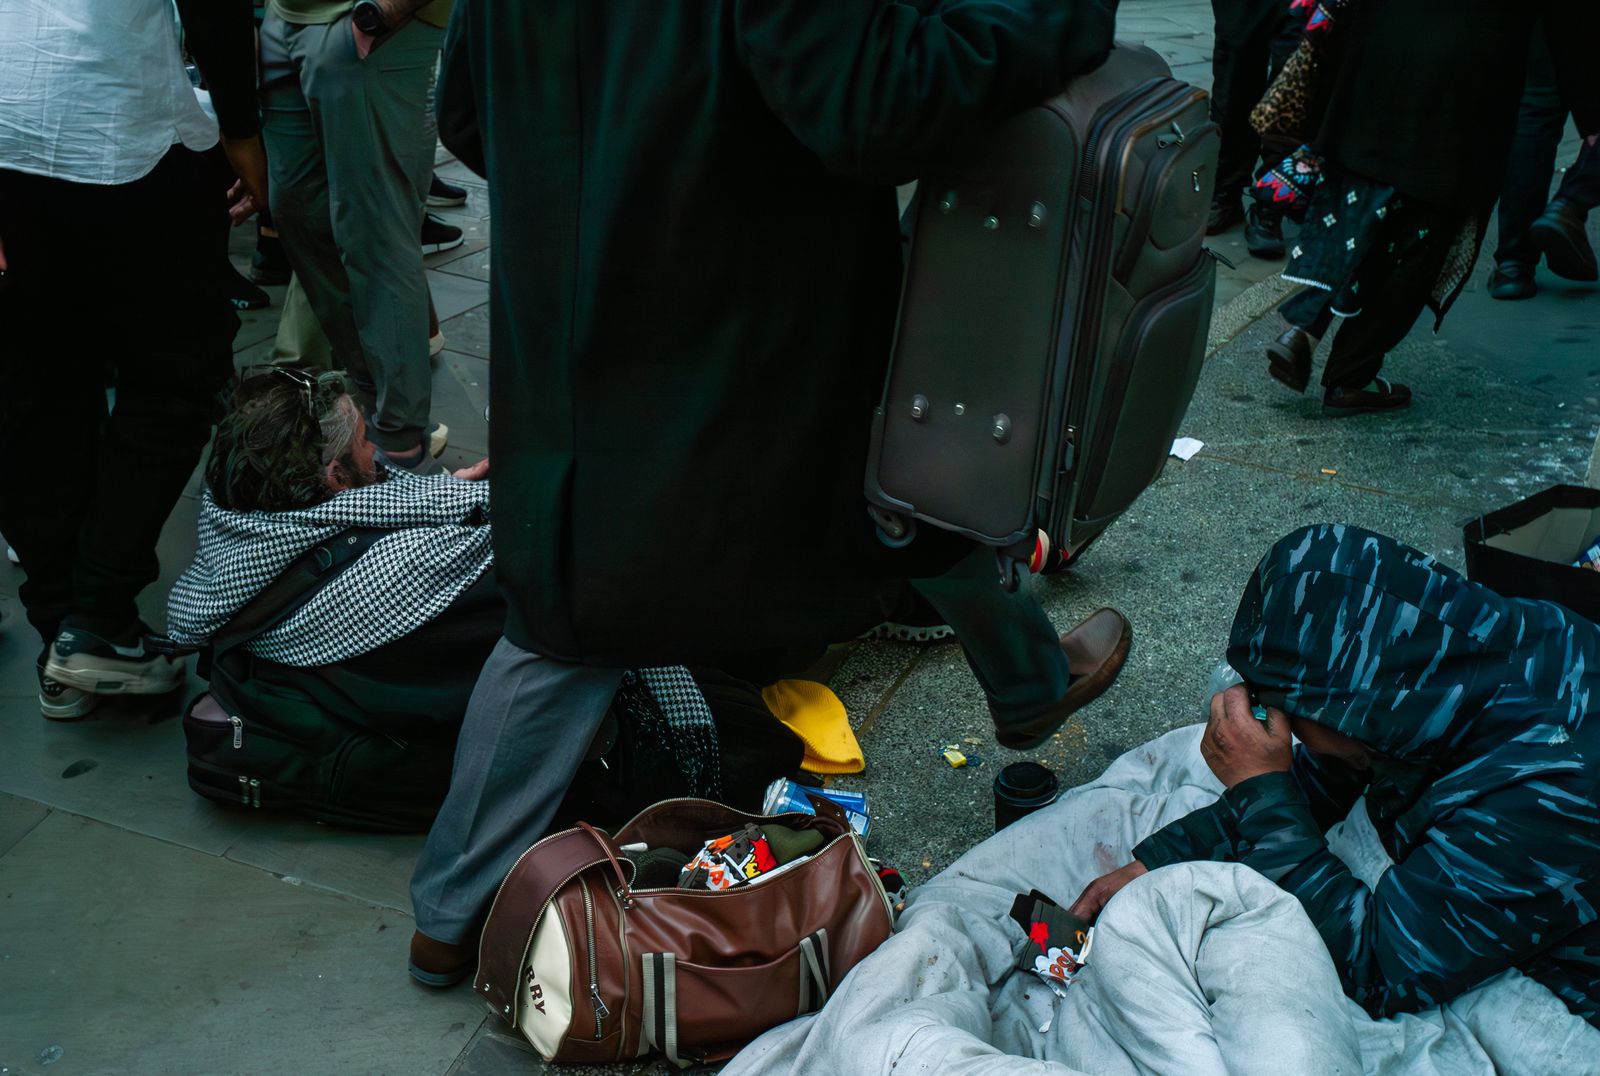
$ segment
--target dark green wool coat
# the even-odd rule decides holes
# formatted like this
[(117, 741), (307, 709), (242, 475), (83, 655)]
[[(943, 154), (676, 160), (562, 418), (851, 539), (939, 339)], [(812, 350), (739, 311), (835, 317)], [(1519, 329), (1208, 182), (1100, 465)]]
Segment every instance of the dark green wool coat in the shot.
[(1110, 47), (1115, 0), (952, 0), (943, 4), (852, 0), (459, 0), (449, 31), (440, 94), (440, 132), (447, 146), (489, 181), (496, 233), (491, 256), (491, 447), (497, 569), (511, 609), (506, 634), (516, 645), (562, 659), (609, 665), (661, 664), (839, 639), (872, 623), (886, 579), (939, 568), (875, 544), (861, 493), (870, 416), (882, 389), (898, 297), (900, 257), (893, 183), (914, 177), (927, 162), (969, 150), (1008, 117), (1050, 95), (1073, 73), (1099, 62)]
[[(1440, 1005), (1508, 968), (1517, 968), (1559, 995), (1572, 1011), (1600, 1027), (1600, 644), (1600, 628), (1555, 604), (1502, 597), (1397, 541), (1352, 527), (1320, 525), (1295, 532), (1279, 542), (1256, 568), (1234, 621), (1228, 660), (1265, 702), (1359, 740), (1383, 755), (1367, 773), (1296, 748), (1292, 773), (1259, 775), (1228, 790), (1215, 804), (1172, 823), (1136, 847), (1134, 855), (1150, 869), (1186, 859), (1234, 860), (1249, 865), (1298, 897), (1325, 942), (1349, 994), (1377, 1017)], [(1323, 834), (1365, 794), (1368, 813), (1395, 863), (1371, 891), (1330, 851)]]

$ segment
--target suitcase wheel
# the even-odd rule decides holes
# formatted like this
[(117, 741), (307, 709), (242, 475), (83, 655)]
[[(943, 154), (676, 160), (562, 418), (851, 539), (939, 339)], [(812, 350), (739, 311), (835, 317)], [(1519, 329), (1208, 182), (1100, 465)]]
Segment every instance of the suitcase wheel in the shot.
[(869, 508), (869, 514), (875, 522), (878, 539), (887, 547), (896, 549), (906, 547), (915, 539), (917, 531), (915, 519), (906, 517), (894, 512), (887, 511), (874, 506)]

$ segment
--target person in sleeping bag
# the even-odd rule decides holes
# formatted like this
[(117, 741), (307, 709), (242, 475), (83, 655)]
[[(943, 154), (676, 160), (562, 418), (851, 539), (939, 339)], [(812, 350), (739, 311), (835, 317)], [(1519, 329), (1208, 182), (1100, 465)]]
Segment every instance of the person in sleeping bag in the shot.
[[(1600, 1027), (1600, 764), (1600, 627), (1553, 603), (1504, 597), (1396, 540), (1351, 526), (1322, 524), (1297, 530), (1275, 544), (1250, 577), (1233, 624), (1227, 658), (1245, 682), (1213, 697), (1201, 754), (1227, 789), (1213, 804), (1172, 822), (1134, 847), (1134, 862), (1091, 883), (1071, 910), (1090, 919), (1132, 878), (1170, 863), (1200, 860), (1243, 862), (1298, 897), (1332, 955), (1347, 993), (1377, 1018), (1440, 1005), (1512, 967), (1558, 994), (1574, 1013)], [(1394, 863), (1371, 890), (1330, 852), (1324, 834), (1364, 797), (1366, 810)]]

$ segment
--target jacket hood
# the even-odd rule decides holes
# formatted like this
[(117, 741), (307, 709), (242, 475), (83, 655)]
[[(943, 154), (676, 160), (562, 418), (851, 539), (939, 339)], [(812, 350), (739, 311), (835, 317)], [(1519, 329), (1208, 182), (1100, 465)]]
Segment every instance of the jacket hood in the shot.
[(1552, 603), (1508, 598), (1465, 578), (1420, 551), (1370, 531), (1346, 525), (1322, 524), (1296, 530), (1275, 544), (1258, 565), (1245, 590), (1232, 627), (1228, 660), (1266, 702), (1349, 736), (1395, 759), (1422, 764), (1483, 753), (1514, 739), (1559, 744), (1580, 727), (1596, 694), (1600, 629)]

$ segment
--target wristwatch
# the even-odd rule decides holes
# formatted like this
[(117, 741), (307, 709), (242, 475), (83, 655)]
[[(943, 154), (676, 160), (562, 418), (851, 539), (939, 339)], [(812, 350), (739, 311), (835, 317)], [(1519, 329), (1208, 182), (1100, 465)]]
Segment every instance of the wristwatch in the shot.
[(390, 26), (380, 5), (373, 0), (359, 0), (352, 10), (352, 21), (355, 27), (363, 33), (375, 38), (380, 37), (389, 32)]

